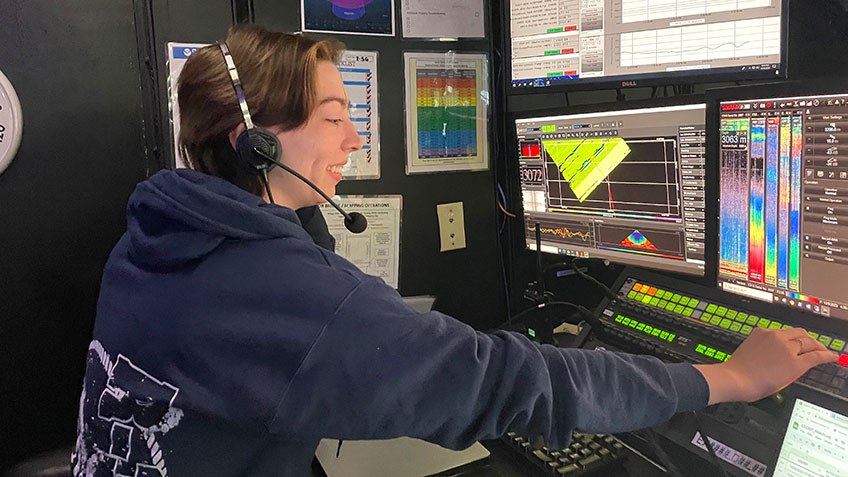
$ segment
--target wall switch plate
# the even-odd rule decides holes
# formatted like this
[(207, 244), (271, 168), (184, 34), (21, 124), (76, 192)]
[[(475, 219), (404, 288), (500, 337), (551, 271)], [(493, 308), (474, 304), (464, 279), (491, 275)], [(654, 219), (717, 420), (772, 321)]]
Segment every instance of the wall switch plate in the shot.
[(437, 204), (437, 212), (439, 228), (440, 242), (441, 246), (440, 251), (442, 252), (451, 250), (462, 249), (466, 247), (466, 241), (464, 223), (463, 202), (453, 202), (455, 203)]

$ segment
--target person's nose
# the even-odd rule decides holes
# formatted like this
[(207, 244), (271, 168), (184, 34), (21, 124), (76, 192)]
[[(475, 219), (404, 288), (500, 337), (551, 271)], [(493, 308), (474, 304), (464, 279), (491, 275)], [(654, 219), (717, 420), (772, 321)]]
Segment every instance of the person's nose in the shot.
[(344, 149), (349, 153), (351, 153), (361, 149), (363, 144), (361, 137), (354, 124), (352, 121), (348, 121), (347, 126), (346, 135), (343, 144)]

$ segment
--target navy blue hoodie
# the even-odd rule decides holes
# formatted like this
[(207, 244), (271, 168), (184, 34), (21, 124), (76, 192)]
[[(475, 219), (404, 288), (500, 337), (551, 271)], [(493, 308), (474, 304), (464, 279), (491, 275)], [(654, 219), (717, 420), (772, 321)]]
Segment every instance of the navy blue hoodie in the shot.
[(664, 364), (655, 358), (536, 345), (519, 334), (504, 332), (484, 334), (440, 312), (418, 313), (406, 306), (395, 290), (314, 242), (293, 210), (265, 202), (223, 180), (188, 170), (162, 171), (138, 185), (128, 204), (128, 229), (111, 254), (103, 276), (94, 334), (89, 350), (73, 463), (76, 475), (307, 475), (317, 442), (324, 437), (351, 440), (412, 436), (454, 449), (463, 449), (478, 440), (496, 438), (512, 428), (527, 435), (545, 435), (553, 446), (564, 445), (573, 428), (607, 433), (659, 424), (677, 412), (705, 407), (709, 392), (702, 375), (689, 364)]

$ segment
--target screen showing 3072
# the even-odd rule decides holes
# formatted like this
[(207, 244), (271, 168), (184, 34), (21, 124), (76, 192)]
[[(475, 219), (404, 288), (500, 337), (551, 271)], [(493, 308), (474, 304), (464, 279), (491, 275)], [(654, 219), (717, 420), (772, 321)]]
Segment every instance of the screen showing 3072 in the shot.
[(516, 120), (526, 244), (530, 249), (536, 249), (535, 230), (539, 223), (541, 251), (574, 256), (605, 258), (615, 262), (696, 275), (704, 275), (705, 205), (704, 176), (705, 104), (684, 105), (532, 118)]
[(720, 103), (720, 204), (719, 285), (727, 291), (827, 316), (848, 319), (848, 288), (845, 283), (848, 272), (848, 130), (848, 94), (839, 95), (760, 99)]

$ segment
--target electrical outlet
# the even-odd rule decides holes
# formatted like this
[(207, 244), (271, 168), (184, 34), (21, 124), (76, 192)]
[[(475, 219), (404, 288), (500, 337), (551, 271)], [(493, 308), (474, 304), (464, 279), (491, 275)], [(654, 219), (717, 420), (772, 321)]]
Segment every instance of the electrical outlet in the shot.
[(455, 203), (437, 204), (437, 211), (441, 249), (442, 252), (452, 250), (461, 249), (466, 247), (466, 241), (464, 223), (463, 202), (453, 202)]

